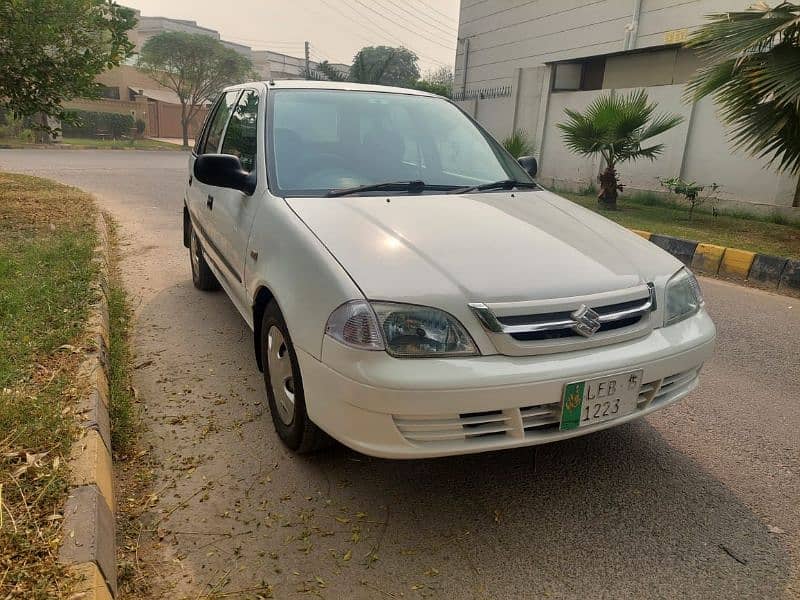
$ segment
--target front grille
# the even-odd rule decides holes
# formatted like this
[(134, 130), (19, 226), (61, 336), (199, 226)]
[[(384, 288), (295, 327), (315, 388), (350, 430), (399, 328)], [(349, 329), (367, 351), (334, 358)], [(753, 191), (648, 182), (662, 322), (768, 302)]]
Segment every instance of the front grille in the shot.
[(451, 416), (431, 416), (395, 417), (394, 421), (398, 429), (408, 441), (417, 442), (444, 442), (456, 440), (467, 440), (491, 436), (504, 435), (512, 429), (511, 418), (502, 411), (484, 411)]
[[(538, 325), (548, 323), (570, 320), (572, 311), (560, 311), (530, 315), (501, 316), (496, 319), (503, 325), (516, 326)], [(582, 337), (570, 327), (572, 326), (566, 325), (561, 328), (530, 332), (515, 332), (510, 334), (513, 339), (520, 341), (538, 341), (569, 338)], [(630, 317), (602, 323), (595, 335), (636, 325), (645, 317), (645, 313)], [(640, 306), (647, 298), (637, 299), (637, 300), (598, 307), (592, 307), (601, 317)]]
[(458, 441), (473, 443), (494, 438), (521, 437), (529, 432), (553, 425), (557, 427), (560, 420), (561, 402), (542, 405), (534, 405), (521, 408), (473, 412), (450, 416), (444, 415), (422, 416), (395, 416), (394, 421), (399, 431), (408, 441), (416, 443), (436, 443)]
[[(547, 331), (520, 333), (515, 333), (511, 334), (512, 338), (519, 341), (538, 341), (569, 338), (582, 337), (573, 330), (567, 328)], [(643, 317), (638, 316), (632, 318), (619, 320), (612, 322), (602, 324), (596, 333), (598, 334), (631, 326), (640, 322)]]
[[(561, 413), (561, 401), (551, 403), (499, 410), (489, 410), (449, 415), (393, 416), (395, 425), (406, 440), (416, 445), (429, 445), (438, 446), (456, 443), (471, 445), (489, 444), (503, 440), (540, 439), (544, 441), (550, 437), (558, 435)], [(637, 412), (673, 401), (690, 390), (696, 382), (700, 371), (699, 367), (694, 369), (642, 384), (637, 403)]]
[(655, 405), (666, 403), (690, 389), (695, 383), (699, 375), (700, 367), (694, 369), (673, 375), (657, 381), (648, 383), (643, 385), (640, 391), (637, 407), (639, 410)]
[(487, 304), (479, 302), (470, 303), (469, 307), (491, 339), (499, 353), (511, 356), (518, 356), (564, 352), (624, 342), (647, 335), (652, 329), (651, 316), (656, 307), (656, 297), (655, 286), (651, 283), (616, 291), (577, 297)]
[(561, 409), (561, 402), (548, 404), (524, 407), (520, 409), (520, 413), (522, 420), (523, 430), (526, 436), (533, 435), (553, 428), (558, 429), (560, 423)]

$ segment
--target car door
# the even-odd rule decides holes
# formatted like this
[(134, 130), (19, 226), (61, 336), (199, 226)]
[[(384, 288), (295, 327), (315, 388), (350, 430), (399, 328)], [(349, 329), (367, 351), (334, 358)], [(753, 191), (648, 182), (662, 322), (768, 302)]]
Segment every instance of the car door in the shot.
[(187, 204), (194, 229), (197, 233), (209, 262), (222, 278), (220, 282), (230, 292), (236, 281), (237, 272), (222, 251), (220, 232), (216, 226), (214, 215), (216, 199), (222, 189), (199, 182), (194, 176), (194, 163), (198, 155), (219, 153), (223, 136), (232, 112), (242, 90), (224, 92), (215, 106), (210, 120), (190, 160), (190, 174), (187, 195)]
[[(219, 232), (221, 250), (239, 274), (237, 289), (241, 306), (247, 306), (244, 271), (247, 263), (246, 251), (253, 221), (265, 188), (265, 174), (258, 173), (256, 191), (250, 195), (235, 189), (219, 189), (215, 191), (214, 216), (215, 226)], [(220, 153), (238, 157), (244, 170), (250, 173), (256, 172), (258, 163), (258, 132), (263, 125), (259, 125), (259, 119), (261, 100), (259, 91), (252, 89), (244, 89), (233, 110), (220, 147)]]

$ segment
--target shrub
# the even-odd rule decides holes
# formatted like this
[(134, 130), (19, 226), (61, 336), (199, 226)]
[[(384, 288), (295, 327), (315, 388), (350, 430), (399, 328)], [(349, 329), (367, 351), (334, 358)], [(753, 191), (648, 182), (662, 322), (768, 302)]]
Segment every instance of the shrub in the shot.
[(513, 133), (502, 141), (502, 145), (514, 158), (518, 158), (531, 155), (535, 153), (535, 146), (533, 142), (529, 137), (525, 130), (521, 129), (516, 129)]
[[(689, 205), (689, 219), (692, 219), (693, 212), (696, 207), (707, 200), (716, 200), (715, 194), (718, 190), (720, 186), (716, 183), (699, 185), (695, 182), (687, 182), (678, 177), (664, 178), (658, 178), (662, 187), (680, 196), (683, 196)], [(708, 190), (704, 196), (702, 193)], [(713, 213), (716, 214), (716, 209)]]
[(28, 135), (30, 132), (30, 119), (16, 118), (10, 110), (0, 108), (0, 137), (5, 138), (23, 139), (27, 141)]
[(442, 83), (439, 83), (426, 80), (420, 80), (413, 83), (411, 87), (418, 90), (427, 92), (450, 98), (452, 95), (452, 87)]
[(135, 127), (137, 135), (140, 137), (143, 135), (146, 128), (146, 122), (141, 119), (137, 119), (135, 122)]
[(98, 136), (99, 131), (117, 139), (127, 135), (134, 126), (134, 118), (128, 114), (107, 113), (86, 111), (70, 111), (69, 120), (62, 123), (62, 129), (64, 137), (86, 137), (93, 138)]

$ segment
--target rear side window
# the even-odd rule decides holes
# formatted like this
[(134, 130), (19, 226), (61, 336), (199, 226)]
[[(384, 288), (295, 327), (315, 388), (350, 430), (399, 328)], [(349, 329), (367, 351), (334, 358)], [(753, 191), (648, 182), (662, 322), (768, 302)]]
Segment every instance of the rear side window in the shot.
[(233, 108), (240, 93), (239, 89), (234, 91), (226, 92), (218, 105), (207, 132), (206, 137), (199, 150), (198, 154), (218, 153), (221, 139)]
[(221, 153), (234, 155), (239, 158), (244, 170), (251, 171), (255, 170), (257, 146), (257, 122), (259, 95), (256, 91), (248, 90), (243, 93), (233, 112), (223, 141)]

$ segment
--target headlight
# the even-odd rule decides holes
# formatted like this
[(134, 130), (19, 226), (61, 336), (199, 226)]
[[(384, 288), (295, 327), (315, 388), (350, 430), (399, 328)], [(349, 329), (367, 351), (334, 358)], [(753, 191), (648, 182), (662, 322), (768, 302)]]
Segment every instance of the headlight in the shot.
[(329, 319), (325, 333), (344, 344), (355, 348), (369, 350), (385, 350), (394, 357), (470, 356), (479, 354), (476, 345), (465, 329), (454, 317), (443, 311), (429, 307), (381, 302), (351, 301), (336, 309)]
[(391, 355), (399, 357), (447, 356), (458, 355), (477, 355), (478, 351), (471, 337), (457, 320), (447, 313), (437, 309), (421, 306), (385, 303), (372, 303), (383, 334), (387, 350)]
[(671, 278), (666, 287), (666, 295), (664, 325), (670, 325), (678, 322), (696, 313), (703, 304), (703, 299), (699, 284), (695, 277), (689, 270), (684, 268)]

